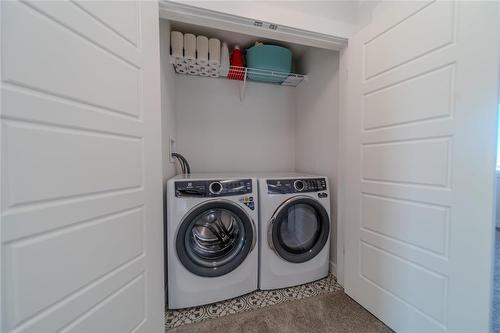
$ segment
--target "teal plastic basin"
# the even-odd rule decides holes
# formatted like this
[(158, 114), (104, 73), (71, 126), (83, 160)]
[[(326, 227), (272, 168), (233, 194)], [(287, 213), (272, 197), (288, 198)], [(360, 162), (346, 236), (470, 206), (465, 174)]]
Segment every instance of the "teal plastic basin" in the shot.
[[(246, 50), (246, 64), (249, 69), (248, 78), (255, 81), (282, 83), (288, 76), (287, 74), (291, 72), (292, 62), (292, 52), (287, 48), (274, 45), (256, 45)], [(284, 74), (275, 73), (274, 76), (265, 75), (264, 73), (260, 74), (258, 70), (266, 70), (284, 73)], [(255, 68), (255, 71), (250, 70)]]

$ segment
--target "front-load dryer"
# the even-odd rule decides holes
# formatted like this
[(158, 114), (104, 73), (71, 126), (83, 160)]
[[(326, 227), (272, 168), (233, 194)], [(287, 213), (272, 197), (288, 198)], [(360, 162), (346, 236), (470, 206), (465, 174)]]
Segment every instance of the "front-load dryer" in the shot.
[(328, 179), (323, 176), (309, 176), (297, 174), (266, 177), (259, 178), (260, 226), (260, 280), (259, 287), (264, 290), (288, 287), (302, 284), (320, 279), (328, 275), (329, 270), (330, 234), (330, 209)]
[(224, 300), (248, 293), (258, 288), (258, 252), (257, 248), (258, 230), (257, 179), (249, 177), (230, 177), (222, 175), (193, 175), (176, 176), (168, 181), (167, 188), (167, 266), (168, 308), (173, 309), (196, 306)]

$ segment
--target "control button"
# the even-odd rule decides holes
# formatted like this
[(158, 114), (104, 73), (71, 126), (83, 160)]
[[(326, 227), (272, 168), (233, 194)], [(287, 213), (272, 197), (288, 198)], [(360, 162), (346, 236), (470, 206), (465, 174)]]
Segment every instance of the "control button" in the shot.
[(219, 182), (213, 182), (209, 184), (209, 189), (212, 194), (220, 194), (222, 192), (223, 188), (222, 184)]
[(328, 197), (328, 194), (323, 192), (319, 193), (318, 194), (319, 199), (320, 198), (324, 198)]
[(295, 180), (293, 184), (296, 191), (300, 192), (305, 189), (304, 188), (305, 186), (303, 181), (301, 180)]

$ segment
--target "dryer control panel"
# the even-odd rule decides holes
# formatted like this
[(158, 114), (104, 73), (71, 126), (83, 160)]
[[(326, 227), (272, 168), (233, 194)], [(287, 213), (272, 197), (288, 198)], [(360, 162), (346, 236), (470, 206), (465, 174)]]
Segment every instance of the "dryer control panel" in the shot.
[(215, 197), (239, 195), (252, 193), (252, 179), (233, 179), (231, 180), (203, 180), (181, 181), (175, 182), (175, 193), (176, 197)]
[(299, 179), (271, 179), (267, 180), (267, 186), (269, 194), (278, 194), (301, 193), (310, 192), (327, 191), (326, 178), (301, 178)]

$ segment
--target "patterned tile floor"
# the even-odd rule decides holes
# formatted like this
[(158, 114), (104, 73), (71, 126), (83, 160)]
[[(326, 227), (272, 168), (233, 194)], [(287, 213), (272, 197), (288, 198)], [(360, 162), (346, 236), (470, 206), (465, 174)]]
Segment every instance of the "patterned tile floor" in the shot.
[(494, 291), (493, 306), (492, 327), (492, 331), (496, 333), (500, 333), (500, 229), (496, 229), (495, 254), (495, 260), (494, 283)]
[(165, 328), (168, 329), (205, 320), (243, 312), (268, 306), (309, 297), (340, 291), (343, 288), (338, 284), (336, 279), (332, 274), (325, 278), (317, 281), (302, 285), (293, 287), (266, 291), (257, 291), (232, 299), (202, 306), (175, 310), (167, 310), (165, 313)]

